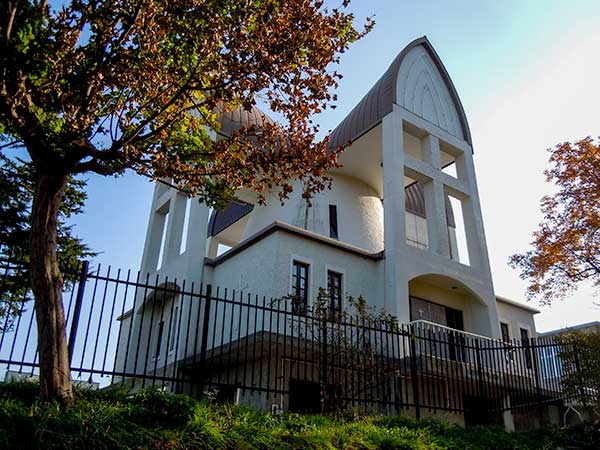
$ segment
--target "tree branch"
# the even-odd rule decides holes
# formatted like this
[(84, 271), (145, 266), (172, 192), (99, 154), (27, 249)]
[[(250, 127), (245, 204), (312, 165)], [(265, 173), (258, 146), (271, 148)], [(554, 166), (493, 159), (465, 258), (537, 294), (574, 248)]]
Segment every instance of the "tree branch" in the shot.
[(17, 7), (15, 3), (13, 7), (10, 2), (9, 5), (9, 11), (10, 11), (7, 24), (5, 35), (5, 41), (8, 43), (10, 40), (15, 17), (16, 15)]

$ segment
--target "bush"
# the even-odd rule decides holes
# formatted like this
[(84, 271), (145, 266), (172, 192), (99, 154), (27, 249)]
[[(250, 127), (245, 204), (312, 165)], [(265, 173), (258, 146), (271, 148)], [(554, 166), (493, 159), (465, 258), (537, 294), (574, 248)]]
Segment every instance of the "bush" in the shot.
[(565, 395), (576, 399), (583, 404), (592, 408), (599, 417), (600, 415), (600, 331), (583, 331), (572, 330), (559, 334), (555, 339), (560, 345), (560, 356), (564, 373), (562, 384)]
[(477, 427), (465, 429), (448, 423), (432, 420), (417, 421), (407, 416), (373, 417), (355, 415), (333, 416), (288, 414), (276, 416), (239, 406), (218, 405), (197, 401), (189, 397), (169, 394), (157, 389), (143, 390), (131, 396), (124, 390), (77, 391), (75, 404), (66, 407), (56, 403), (41, 403), (32, 394), (34, 388), (29, 385), (0, 385), (0, 448), (21, 449), (96, 449), (104, 450), (145, 449), (161, 450), (166, 449), (264, 450), (273, 449), (281, 450), (304, 449), (384, 450), (507, 449), (553, 449), (561, 445), (574, 444), (582, 448), (597, 449), (600, 432), (598, 425), (588, 425), (569, 430), (550, 428), (528, 433), (508, 433), (498, 427)]

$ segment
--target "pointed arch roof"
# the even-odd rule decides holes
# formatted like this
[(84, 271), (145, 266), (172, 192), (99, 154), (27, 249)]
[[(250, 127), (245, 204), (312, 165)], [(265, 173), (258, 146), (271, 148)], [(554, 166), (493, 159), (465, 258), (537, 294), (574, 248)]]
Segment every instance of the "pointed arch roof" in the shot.
[(330, 147), (334, 148), (355, 140), (375, 126), (388, 114), (392, 111), (393, 105), (397, 100), (397, 80), (401, 65), (404, 59), (411, 50), (419, 46), (423, 46), (435, 65), (445, 83), (459, 117), (460, 125), (465, 139), (471, 146), (472, 142), (467, 118), (457, 92), (452, 81), (439, 56), (427, 38), (425, 35), (409, 43), (396, 57), (388, 69), (362, 99), (333, 131), (330, 140)]

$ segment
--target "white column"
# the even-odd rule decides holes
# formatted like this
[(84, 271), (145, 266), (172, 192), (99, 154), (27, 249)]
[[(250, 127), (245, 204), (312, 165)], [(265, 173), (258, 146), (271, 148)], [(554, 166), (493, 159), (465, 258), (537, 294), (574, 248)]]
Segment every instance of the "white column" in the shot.
[(463, 217), (471, 269), (477, 272), (482, 282), (488, 289), (487, 294), (482, 294), (482, 299), (486, 302), (487, 324), (481, 324), (484, 329), (480, 332), (498, 338), (500, 337), (500, 331), (496, 303), (484, 229), (481, 208), (479, 199), (472, 152), (467, 151), (456, 158), (457, 172), (458, 178), (467, 184), (470, 195), (462, 199)]
[[(204, 261), (206, 252), (209, 209), (205, 204), (201, 203), (196, 199), (192, 199), (190, 205), (189, 221), (186, 245), (186, 252), (181, 256), (184, 260), (185, 273), (182, 274), (182, 279), (186, 279), (186, 291), (191, 292), (193, 282), (193, 292), (198, 294), (202, 285), (202, 293), (205, 292), (207, 282), (204, 267)], [(185, 356), (192, 356), (194, 349), (194, 338), (196, 334), (197, 318), (199, 313), (198, 308), (204, 307), (204, 302), (188, 296), (181, 303), (182, 318), (192, 317), (188, 331), (188, 320), (182, 321), (180, 333), (181, 338), (178, 343), (178, 355)], [(187, 336), (188, 342), (187, 355), (184, 355), (186, 346), (186, 339), (182, 336)]]
[(479, 200), (472, 153), (470, 152), (465, 152), (456, 159), (457, 171), (458, 178), (462, 180), (467, 184), (470, 195), (466, 198), (462, 199), (462, 205), (466, 239), (467, 241), (470, 265), (474, 269), (485, 275), (491, 279), (491, 273), (483, 224), (481, 209)]
[(504, 407), (507, 408), (503, 413), (503, 420), (504, 426), (506, 431), (513, 432), (515, 431), (514, 418), (512, 412), (509, 408), (510, 408), (510, 395), (506, 394), (504, 397)]
[(430, 251), (448, 258), (450, 258), (448, 232), (446, 214), (444, 188), (440, 178), (441, 174), (440, 153), (440, 147), (438, 138), (432, 135), (428, 135), (422, 141), (423, 154), (426, 162), (433, 168), (434, 178), (430, 181), (425, 183), (424, 190), (425, 206), (427, 222), (429, 247)]
[(408, 300), (408, 282), (404, 265), (406, 264), (402, 257), (406, 243), (405, 220), (404, 166), (403, 130), (401, 113), (395, 104), (392, 112), (383, 118), (382, 125), (382, 152), (384, 195), (384, 236), (385, 254), (384, 269), (385, 273), (384, 308), (390, 313), (396, 315), (401, 322), (409, 322), (410, 310)]
[(204, 258), (206, 254), (208, 227), (208, 221), (210, 210), (204, 203), (200, 203), (197, 199), (193, 198), (190, 204), (190, 214), (187, 238), (187, 249), (185, 253), (187, 256), (187, 266), (190, 272), (187, 276), (194, 280), (202, 279), (204, 263)]
[(185, 217), (186, 201), (186, 196), (180, 193), (175, 192), (170, 201), (169, 216), (169, 221), (167, 228), (165, 247), (163, 259), (163, 263), (172, 261), (175, 258), (179, 256), (179, 251), (181, 246), (183, 229)]
[(159, 205), (157, 202), (163, 198), (158, 188), (158, 184), (156, 184), (153, 198), (144, 247), (140, 268), (141, 276), (145, 276), (146, 273), (151, 273), (156, 271), (159, 255), (161, 242), (165, 220), (165, 214), (158, 210), (164, 205)]

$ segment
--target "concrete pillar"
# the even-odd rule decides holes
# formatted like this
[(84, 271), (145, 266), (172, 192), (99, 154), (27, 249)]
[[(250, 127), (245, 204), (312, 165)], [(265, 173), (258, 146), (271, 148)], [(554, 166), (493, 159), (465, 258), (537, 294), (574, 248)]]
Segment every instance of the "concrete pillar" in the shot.
[(506, 394), (504, 397), (504, 407), (507, 409), (503, 413), (503, 421), (506, 431), (513, 432), (515, 431), (514, 418), (512, 412), (509, 408), (510, 408), (510, 395)]
[(433, 180), (425, 183), (424, 190), (425, 205), (427, 221), (429, 248), (431, 252), (450, 258), (449, 244), (447, 223), (445, 207), (445, 196), (443, 184), (440, 180), (441, 171), (440, 156), (440, 148), (438, 138), (432, 135), (428, 135), (422, 141), (423, 156), (425, 160), (434, 170), (435, 176)]
[(491, 279), (491, 274), (481, 211), (478, 194), (477, 185), (473, 161), (473, 157), (471, 152), (465, 152), (456, 158), (457, 172), (458, 178), (462, 180), (467, 184), (470, 195), (466, 198), (462, 199), (463, 218), (465, 227), (465, 232), (468, 248), (469, 258), (471, 267), (485, 275)]
[(161, 240), (165, 223), (165, 212), (168, 211), (168, 205), (158, 203), (162, 198), (157, 185), (154, 194), (146, 236), (140, 269), (142, 277), (147, 273), (151, 273), (155, 271), (158, 263)]
[(456, 157), (457, 174), (459, 179), (466, 183), (470, 195), (462, 199), (463, 217), (471, 269), (476, 272), (487, 288), (487, 293), (482, 295), (482, 299), (485, 301), (487, 314), (481, 325), (482, 329), (481, 333), (496, 338), (500, 338), (500, 331), (493, 285), (481, 210), (479, 199), (472, 152), (467, 151)]
[[(197, 294), (205, 292), (207, 282), (204, 264), (204, 260), (206, 255), (209, 209), (205, 204), (201, 203), (196, 199), (192, 199), (190, 204), (189, 221), (185, 253), (180, 256), (183, 260), (184, 273), (182, 278), (186, 280), (186, 291), (192, 291)], [(182, 299), (181, 306), (182, 317), (190, 317), (194, 318), (189, 322), (190, 330), (188, 330), (188, 321), (182, 321), (180, 336), (188, 336), (187, 349), (187, 355), (184, 355), (186, 348), (186, 339), (179, 339), (177, 354), (184, 356), (192, 356), (194, 349), (194, 338), (196, 334), (197, 320), (199, 316), (199, 310), (205, 303), (189, 296)]]
[(216, 237), (213, 236), (209, 238), (206, 247), (206, 257), (211, 258), (211, 259), (216, 257), (218, 249), (219, 241)]
[(169, 220), (166, 232), (166, 239), (163, 258), (163, 266), (177, 257), (178, 258), (181, 245), (185, 217), (186, 201), (187, 197), (183, 194), (174, 191), (174, 195), (171, 197), (169, 211)]
[(408, 281), (406, 277), (406, 263), (402, 257), (405, 253), (406, 240), (405, 221), (404, 166), (404, 151), (402, 117), (398, 108), (395, 104), (392, 112), (383, 118), (382, 125), (382, 151), (384, 198), (384, 232), (385, 254), (384, 269), (385, 273), (384, 302), (383, 307), (390, 313), (396, 315), (401, 322), (409, 322), (410, 310), (408, 302)]
[(188, 266), (201, 269), (204, 264), (204, 258), (206, 254), (208, 223), (210, 210), (204, 203), (200, 203), (197, 199), (192, 199), (190, 204), (189, 223), (187, 234), (187, 247), (186, 252), (188, 259)]

